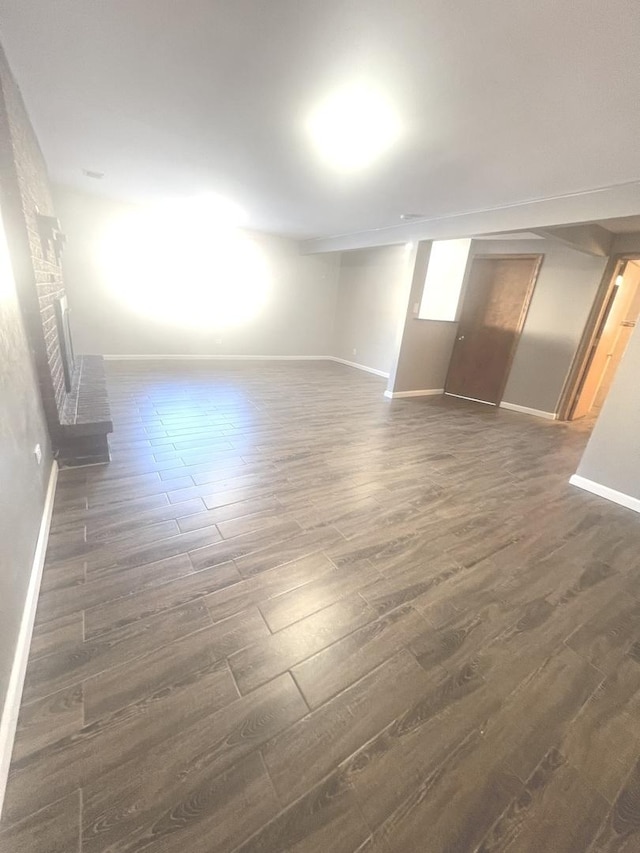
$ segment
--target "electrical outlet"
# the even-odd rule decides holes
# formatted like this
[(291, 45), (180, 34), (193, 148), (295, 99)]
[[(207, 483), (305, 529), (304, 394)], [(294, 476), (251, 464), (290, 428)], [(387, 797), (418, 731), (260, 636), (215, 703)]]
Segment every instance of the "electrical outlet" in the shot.
[(352, 351), (352, 355), (356, 356), (357, 352), (356, 348), (353, 348)]
[(40, 465), (42, 461), (42, 453), (41, 446), (38, 442), (35, 447), (33, 452), (36, 460), (37, 464)]

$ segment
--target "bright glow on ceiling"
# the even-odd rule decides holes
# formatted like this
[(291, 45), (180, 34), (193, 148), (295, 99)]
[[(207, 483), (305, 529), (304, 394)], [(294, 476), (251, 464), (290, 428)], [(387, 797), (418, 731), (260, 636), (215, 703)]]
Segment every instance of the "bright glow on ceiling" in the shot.
[(306, 127), (318, 154), (329, 166), (340, 172), (353, 172), (365, 169), (381, 157), (401, 136), (401, 125), (398, 115), (389, 102), (380, 92), (367, 85), (358, 84), (346, 87), (332, 94), (319, 104), (309, 117)]
[(98, 258), (106, 287), (133, 311), (151, 320), (168, 324), (201, 329), (220, 329), (249, 323), (259, 314), (268, 299), (270, 288), (270, 270), (265, 257), (256, 241), (235, 226), (243, 219), (243, 212), (234, 204), (215, 195), (204, 195), (194, 198), (176, 200), (136, 211), (111, 223), (100, 242)]
[(155, 204), (153, 213), (157, 218), (164, 217), (175, 223), (182, 221), (189, 228), (200, 230), (210, 233), (211, 229), (222, 230), (242, 227), (247, 224), (247, 215), (245, 210), (236, 203), (227, 198), (211, 192), (205, 192), (195, 196), (171, 199)]

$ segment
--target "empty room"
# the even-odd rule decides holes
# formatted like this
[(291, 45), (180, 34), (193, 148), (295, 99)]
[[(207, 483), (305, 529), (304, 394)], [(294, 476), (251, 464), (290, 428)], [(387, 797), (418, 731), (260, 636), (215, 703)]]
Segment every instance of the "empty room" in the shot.
[(640, 11), (635, 0), (510, 2), (222, 0), (4, 0), (0, 6), (0, 853), (640, 853), (640, 227)]

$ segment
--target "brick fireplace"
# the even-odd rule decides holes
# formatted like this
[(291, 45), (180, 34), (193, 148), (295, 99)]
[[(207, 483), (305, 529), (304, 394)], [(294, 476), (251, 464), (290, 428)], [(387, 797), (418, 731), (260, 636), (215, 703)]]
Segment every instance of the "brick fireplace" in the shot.
[(54, 451), (61, 465), (95, 464), (109, 461), (108, 434), (112, 429), (102, 359), (98, 356), (79, 356), (70, 362), (65, 382), (65, 334), (60, 322), (60, 307), (66, 300), (61, 262), (65, 236), (55, 214), (46, 166), (22, 98), (3, 51), (0, 46), (0, 207), (9, 244), (20, 307), (38, 377), (42, 403)]

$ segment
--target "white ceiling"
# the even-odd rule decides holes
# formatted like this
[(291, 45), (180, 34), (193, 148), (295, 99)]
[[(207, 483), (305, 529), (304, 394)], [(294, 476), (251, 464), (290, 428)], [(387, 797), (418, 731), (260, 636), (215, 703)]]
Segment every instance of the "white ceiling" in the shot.
[[(248, 210), (251, 227), (303, 237), (317, 237), (395, 226), (402, 212), (417, 212), (429, 219), (575, 193), (640, 180), (640, 60), (640, 17), (637, 0), (526, 0), (342, 0), (39, 0), (1, 0), (0, 35), (23, 92), (54, 180), (134, 202), (209, 190), (227, 195)], [(368, 81), (392, 99), (404, 127), (402, 139), (378, 164), (354, 177), (337, 176), (317, 160), (302, 128), (308, 112), (324, 95), (355, 79)], [(82, 176), (83, 168), (105, 172), (102, 182)]]

